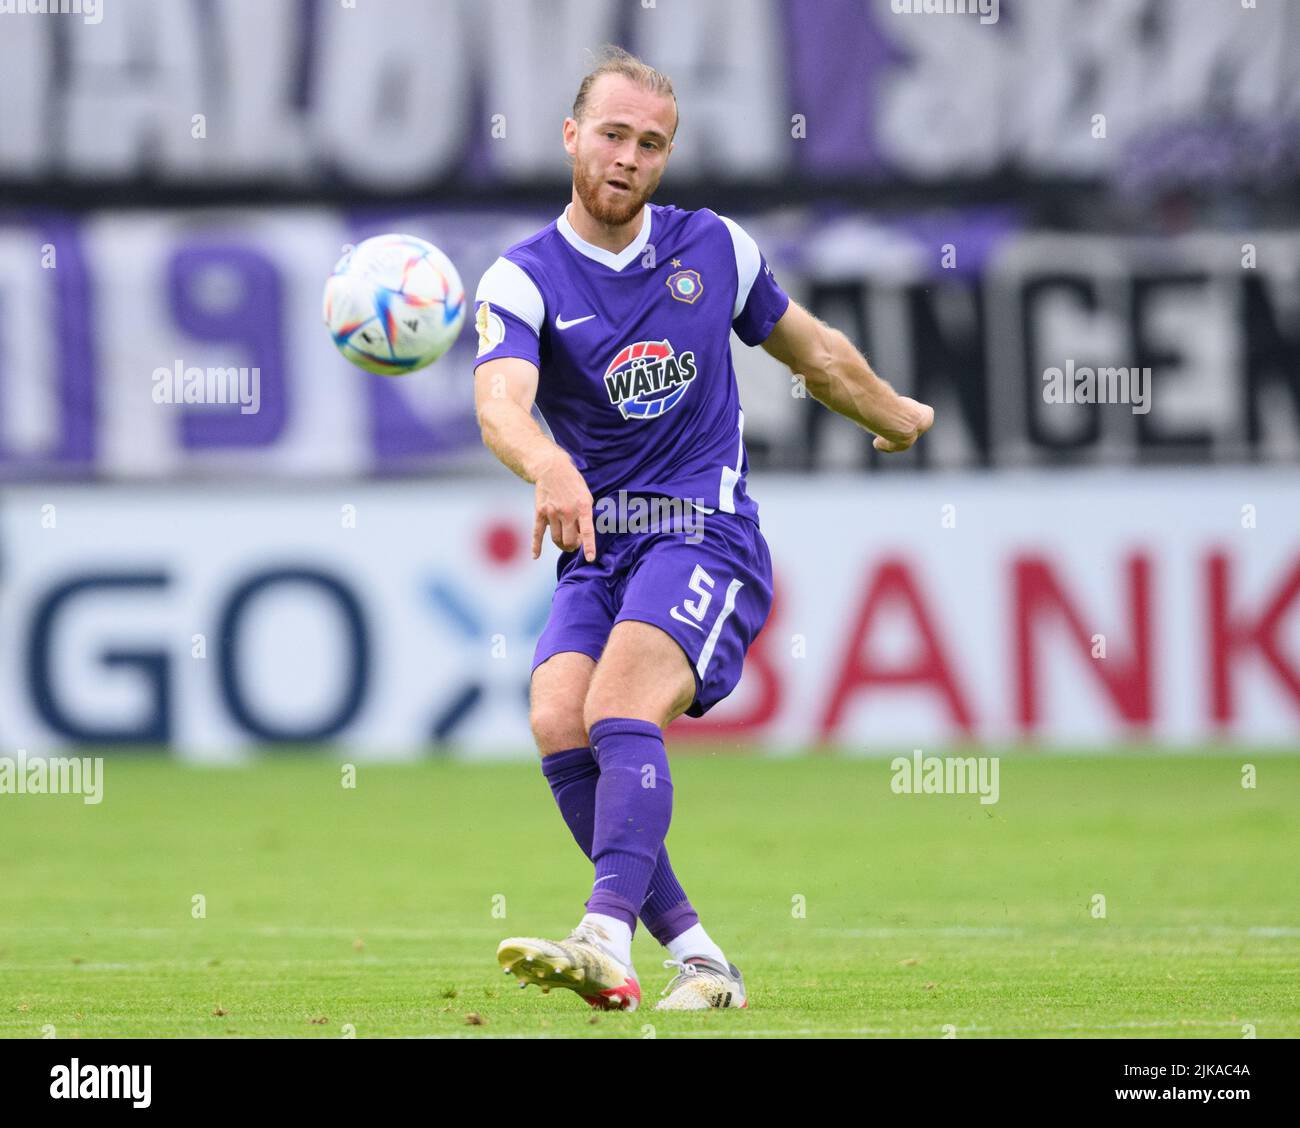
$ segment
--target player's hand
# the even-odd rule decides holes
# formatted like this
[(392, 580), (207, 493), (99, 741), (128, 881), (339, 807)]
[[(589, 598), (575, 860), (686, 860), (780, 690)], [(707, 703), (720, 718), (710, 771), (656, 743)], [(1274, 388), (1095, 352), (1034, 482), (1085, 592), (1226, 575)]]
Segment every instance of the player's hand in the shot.
[(544, 533), (549, 526), (552, 542), (563, 551), (572, 551), (581, 548), (587, 561), (593, 561), (597, 555), (593, 517), (593, 498), (583, 478), (567, 455), (560, 452), (536, 478), (535, 499), (536, 510), (532, 549), (533, 559), (539, 558)]
[(899, 400), (903, 406), (909, 425), (909, 429), (896, 431), (891, 430), (878, 433), (872, 444), (880, 452), (891, 453), (906, 451), (927, 431), (934, 425), (934, 408), (908, 397), (900, 396)]

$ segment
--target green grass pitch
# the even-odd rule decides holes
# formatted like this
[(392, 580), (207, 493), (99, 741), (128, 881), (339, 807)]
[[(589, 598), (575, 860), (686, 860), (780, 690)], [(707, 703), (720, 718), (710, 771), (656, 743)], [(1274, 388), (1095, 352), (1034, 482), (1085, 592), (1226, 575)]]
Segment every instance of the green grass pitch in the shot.
[[(568, 991), (520, 990), (495, 967), (495, 944), (507, 934), (564, 935), (581, 914), (591, 869), (568, 835), (535, 763), (358, 765), (355, 789), (344, 789), (339, 761), (312, 754), (272, 754), (250, 767), (206, 770), (148, 758), (107, 758), (104, 801), (93, 807), (75, 796), (0, 796), (0, 1034), (9, 1037), (208, 1037), (550, 1036), (615, 1037), (910, 1036), (1241, 1037), (1249, 1024), (1260, 1038), (1300, 1035), (1300, 759), (1262, 755), (1002, 757), (1000, 802), (983, 807), (975, 796), (893, 795), (888, 759), (758, 758), (674, 754), (675, 815), (668, 842), (677, 871), (709, 930), (747, 974), (750, 1010), (658, 1015), (650, 1008), (667, 979), (660, 947), (639, 928), (633, 950), (646, 999), (639, 1012), (596, 1015)], [(1257, 765), (1257, 787), (1241, 787), (1245, 762)], [(1105, 896), (1105, 918), (1094, 916), (1094, 895)]]

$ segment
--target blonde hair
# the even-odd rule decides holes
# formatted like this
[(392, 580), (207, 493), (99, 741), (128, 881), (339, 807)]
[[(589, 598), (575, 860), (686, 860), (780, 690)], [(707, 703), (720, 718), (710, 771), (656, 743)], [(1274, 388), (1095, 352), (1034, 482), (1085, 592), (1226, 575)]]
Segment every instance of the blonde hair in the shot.
[(672, 98), (677, 112), (673, 130), (674, 136), (679, 119), (679, 113), (672, 82), (669, 77), (620, 47), (608, 45), (600, 51), (597, 64), (582, 80), (573, 105), (573, 118), (581, 123), (586, 110), (590, 91), (596, 80), (604, 75), (614, 74), (627, 78), (648, 91)]

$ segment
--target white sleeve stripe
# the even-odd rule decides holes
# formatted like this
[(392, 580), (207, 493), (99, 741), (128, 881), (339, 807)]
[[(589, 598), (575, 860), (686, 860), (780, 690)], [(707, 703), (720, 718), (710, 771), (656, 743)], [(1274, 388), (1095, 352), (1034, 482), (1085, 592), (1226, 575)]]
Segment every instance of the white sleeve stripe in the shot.
[(761, 257), (756, 242), (738, 224), (724, 216), (718, 216), (728, 228), (732, 240), (737, 266), (738, 289), (732, 319), (739, 317), (747, 301), (761, 264)]
[(486, 301), (493, 306), (507, 311), (526, 323), (540, 336), (545, 319), (544, 300), (536, 285), (526, 272), (515, 263), (503, 257), (499, 257), (482, 276), (476, 292), (475, 303)]

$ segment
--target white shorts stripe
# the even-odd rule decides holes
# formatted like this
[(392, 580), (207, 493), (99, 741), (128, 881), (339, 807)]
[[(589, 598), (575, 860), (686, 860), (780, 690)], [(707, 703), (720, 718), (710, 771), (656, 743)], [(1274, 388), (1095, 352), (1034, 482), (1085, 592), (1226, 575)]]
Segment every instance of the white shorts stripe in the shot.
[(723, 625), (734, 609), (737, 593), (744, 584), (740, 579), (733, 579), (730, 583), (724, 599), (724, 604), (716, 619), (700, 653), (696, 668), (701, 679), (703, 679), (722, 629)]

